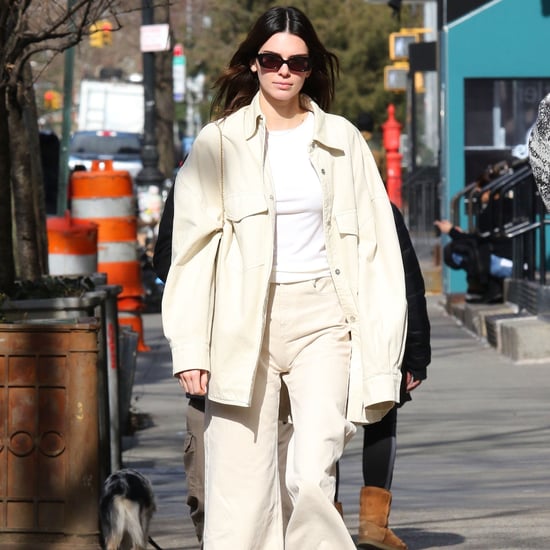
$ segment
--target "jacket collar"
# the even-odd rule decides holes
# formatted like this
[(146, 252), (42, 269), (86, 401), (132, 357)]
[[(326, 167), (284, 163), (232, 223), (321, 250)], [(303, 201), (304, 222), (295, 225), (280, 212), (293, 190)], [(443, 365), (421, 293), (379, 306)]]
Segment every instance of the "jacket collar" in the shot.
[[(326, 113), (311, 99), (307, 96), (304, 97), (309, 104), (309, 108), (314, 113), (314, 127), (313, 142), (317, 143), (324, 148), (342, 151), (342, 147), (337, 144), (333, 135), (329, 131), (327, 123), (331, 116)], [(244, 123), (245, 139), (248, 140), (255, 136), (264, 122), (264, 117), (260, 109), (259, 92), (257, 92), (250, 104), (242, 109), (243, 113)]]
[(309, 99), (311, 109), (314, 114), (314, 128), (313, 141), (325, 149), (343, 152), (341, 145), (339, 145), (335, 136), (334, 126), (330, 132), (330, 120), (334, 120), (334, 115), (326, 114), (313, 100)]
[(260, 108), (259, 97), (259, 92), (257, 92), (250, 104), (243, 108), (244, 123), (245, 139), (248, 140), (254, 136), (259, 130), (261, 124), (264, 118)]

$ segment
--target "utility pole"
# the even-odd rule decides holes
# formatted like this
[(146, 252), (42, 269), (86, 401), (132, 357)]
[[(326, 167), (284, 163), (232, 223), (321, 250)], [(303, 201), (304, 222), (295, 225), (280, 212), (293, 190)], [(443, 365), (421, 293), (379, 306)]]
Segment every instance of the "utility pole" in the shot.
[[(136, 183), (140, 186), (144, 186), (155, 185), (160, 187), (165, 178), (158, 168), (159, 157), (156, 136), (155, 66), (155, 60), (154, 51), (143, 52), (143, 74), (144, 96), (144, 138), (142, 150), (142, 157), (143, 167), (136, 177)], [(142, 0), (142, 25), (152, 25), (154, 22), (154, 9), (152, 0)]]

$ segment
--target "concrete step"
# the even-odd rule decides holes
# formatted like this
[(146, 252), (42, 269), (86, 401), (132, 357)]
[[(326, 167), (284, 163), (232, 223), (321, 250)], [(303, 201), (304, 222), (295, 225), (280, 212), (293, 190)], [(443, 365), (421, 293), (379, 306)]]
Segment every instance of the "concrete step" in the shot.
[(448, 295), (445, 301), (445, 306), (448, 313), (453, 316), (467, 329), (486, 341), (505, 356), (517, 362), (550, 361), (550, 324), (547, 320), (520, 310), (517, 305), (507, 302), (496, 304), (471, 304), (465, 302), (462, 295)]
[(550, 323), (541, 320), (535, 316), (521, 316), (501, 322), (501, 327), (502, 353), (513, 360), (518, 362), (547, 360), (550, 356)]

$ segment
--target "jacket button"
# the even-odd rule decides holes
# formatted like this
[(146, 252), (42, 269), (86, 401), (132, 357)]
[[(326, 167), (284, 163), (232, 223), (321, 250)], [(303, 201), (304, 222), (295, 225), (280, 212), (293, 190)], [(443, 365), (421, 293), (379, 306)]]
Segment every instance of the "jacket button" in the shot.
[(321, 172), (324, 176), (325, 174), (325, 169), (321, 169)]
[(356, 317), (354, 316), (350, 316), (349, 320), (351, 323), (355, 323), (356, 319)]
[(338, 275), (340, 274), (340, 269), (335, 269), (335, 274)]

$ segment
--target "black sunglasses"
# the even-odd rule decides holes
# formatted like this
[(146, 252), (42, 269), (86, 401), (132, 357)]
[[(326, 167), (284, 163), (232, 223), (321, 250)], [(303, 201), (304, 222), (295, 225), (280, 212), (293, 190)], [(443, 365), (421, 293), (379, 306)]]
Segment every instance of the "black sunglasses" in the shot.
[(265, 69), (278, 71), (282, 65), (286, 63), (290, 71), (299, 72), (305, 72), (309, 71), (311, 67), (310, 58), (305, 55), (298, 55), (292, 56), (287, 59), (282, 58), (279, 54), (273, 53), (258, 53), (257, 59), (261, 67)]

